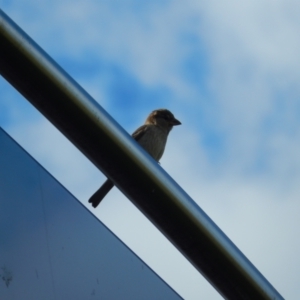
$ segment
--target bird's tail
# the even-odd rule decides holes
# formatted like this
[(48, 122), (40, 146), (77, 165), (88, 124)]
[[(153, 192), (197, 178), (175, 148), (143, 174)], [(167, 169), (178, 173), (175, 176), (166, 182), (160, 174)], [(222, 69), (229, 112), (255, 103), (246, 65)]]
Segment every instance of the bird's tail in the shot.
[(92, 205), (95, 209), (96, 208), (109, 191), (113, 188), (114, 185), (112, 181), (108, 179), (107, 179), (105, 183), (90, 197), (89, 202), (90, 203), (92, 203)]

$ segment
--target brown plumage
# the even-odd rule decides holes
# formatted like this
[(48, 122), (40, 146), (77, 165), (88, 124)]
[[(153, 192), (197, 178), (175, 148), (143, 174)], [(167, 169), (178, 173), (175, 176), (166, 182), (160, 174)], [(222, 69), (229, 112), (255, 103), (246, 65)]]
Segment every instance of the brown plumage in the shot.
[[(168, 135), (172, 128), (177, 125), (181, 124), (168, 109), (158, 109), (150, 113), (145, 122), (145, 124), (138, 128), (132, 135), (132, 137), (157, 161), (159, 161), (163, 154), (165, 147)], [(105, 183), (93, 194), (89, 200), (93, 207), (97, 207), (101, 201), (111, 189), (114, 185), (111, 180), (107, 179)]]

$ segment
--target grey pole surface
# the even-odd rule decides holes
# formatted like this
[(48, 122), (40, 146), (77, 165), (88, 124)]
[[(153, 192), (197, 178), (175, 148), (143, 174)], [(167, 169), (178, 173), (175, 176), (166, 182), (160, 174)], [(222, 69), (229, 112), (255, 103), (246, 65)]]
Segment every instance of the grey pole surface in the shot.
[(213, 222), (174, 180), (144, 151), (137, 144), (105, 111), (94, 99), (93, 99), (0, 9), (0, 73), (9, 82), (48, 119), (105, 174), (149, 219), (202, 274), (218, 291), (225, 299), (284, 299), (276, 290)]

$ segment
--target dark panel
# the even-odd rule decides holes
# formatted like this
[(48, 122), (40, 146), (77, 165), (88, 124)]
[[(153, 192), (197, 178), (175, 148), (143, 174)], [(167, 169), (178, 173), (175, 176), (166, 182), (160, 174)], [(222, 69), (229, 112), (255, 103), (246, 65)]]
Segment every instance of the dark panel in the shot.
[(20, 147), (0, 129), (0, 299), (12, 300), (55, 299), (182, 299), (176, 293), (97, 219), (76, 199)]

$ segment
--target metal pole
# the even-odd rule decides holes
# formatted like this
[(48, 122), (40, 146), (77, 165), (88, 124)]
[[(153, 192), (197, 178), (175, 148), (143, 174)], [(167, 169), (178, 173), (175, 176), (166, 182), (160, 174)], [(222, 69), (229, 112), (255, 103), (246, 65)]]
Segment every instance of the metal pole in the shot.
[(228, 299), (284, 299), (275, 289), (214, 223), (162, 168), (150, 158), (115, 121), (111, 118), (97, 102), (93, 99), (0, 9), (0, 73), (45, 116), (108, 177), (113, 180), (115, 184), (151, 221), (203, 275), (219, 292), (222, 296)]

